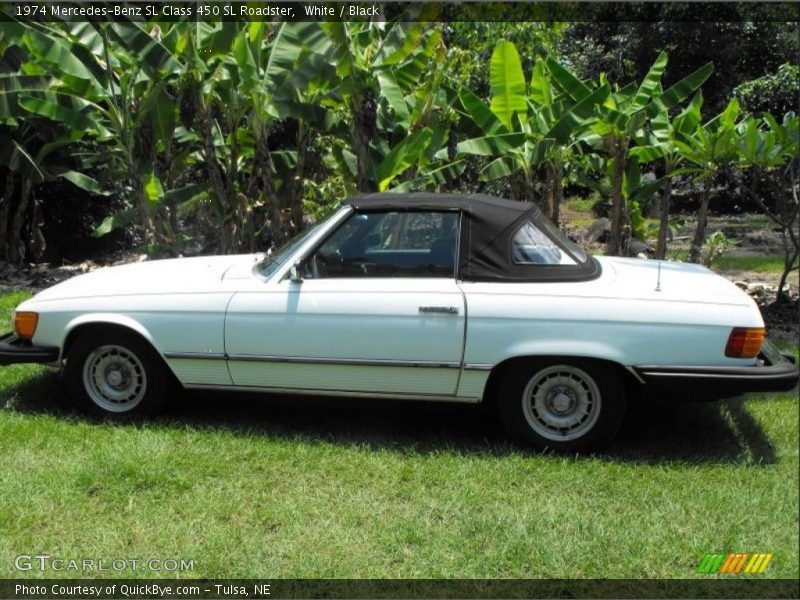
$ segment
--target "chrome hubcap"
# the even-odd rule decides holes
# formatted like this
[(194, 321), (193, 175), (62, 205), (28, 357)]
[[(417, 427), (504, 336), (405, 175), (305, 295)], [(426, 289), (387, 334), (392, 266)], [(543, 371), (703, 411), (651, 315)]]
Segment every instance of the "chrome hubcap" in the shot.
[(83, 378), (84, 386), (91, 400), (100, 407), (110, 412), (124, 412), (134, 409), (143, 399), (146, 392), (147, 381), (145, 369), (138, 357), (127, 349), (116, 344), (97, 347), (84, 361)]
[(564, 386), (559, 386), (549, 393), (547, 400), (549, 408), (553, 411), (559, 413), (566, 413), (573, 409), (576, 401), (575, 396), (569, 389)]
[(545, 438), (556, 441), (567, 441), (579, 438), (591, 430), (600, 414), (601, 400), (599, 389), (594, 381), (585, 371), (570, 365), (556, 365), (542, 370), (535, 374), (525, 387), (522, 398), (524, 415), (528, 423), (535, 432)]
[(112, 370), (107, 374), (107, 379), (110, 385), (117, 388), (123, 383), (124, 377), (121, 371), (117, 370)]

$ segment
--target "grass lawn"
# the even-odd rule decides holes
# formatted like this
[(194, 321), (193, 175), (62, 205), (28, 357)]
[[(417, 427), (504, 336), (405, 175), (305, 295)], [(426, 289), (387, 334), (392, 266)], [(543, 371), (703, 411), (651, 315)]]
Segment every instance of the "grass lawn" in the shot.
[(568, 210), (579, 213), (585, 213), (593, 217), (593, 205), (597, 202), (597, 198), (593, 196), (586, 198), (575, 196), (573, 197), (566, 198), (562, 206), (567, 208)]
[[(588, 457), (564, 457), (520, 451), (507, 442), (496, 420), (480, 406), (407, 405), (351, 400), (266, 398), (232, 394), (181, 394), (162, 418), (135, 425), (116, 425), (87, 419), (69, 408), (59, 375), (35, 366), (0, 367), (0, 578), (20, 576), (13, 568), (15, 555), (41, 553), (70, 558), (180, 558), (194, 561), (194, 570), (180, 575), (199, 577), (453, 577), (476, 578), (662, 577), (693, 578), (704, 552), (774, 552), (767, 577), (798, 578), (798, 401), (796, 392), (700, 405), (655, 405), (633, 407), (619, 438), (605, 454)], [(0, 328), (6, 330), (12, 308), (25, 294), (0, 294)], [(148, 578), (159, 573), (139, 571), (120, 574)]]
[(743, 270), (767, 273), (782, 273), (784, 266), (784, 258), (780, 256), (748, 255), (738, 254), (726, 254), (716, 260), (714, 267), (718, 269), (729, 270)]

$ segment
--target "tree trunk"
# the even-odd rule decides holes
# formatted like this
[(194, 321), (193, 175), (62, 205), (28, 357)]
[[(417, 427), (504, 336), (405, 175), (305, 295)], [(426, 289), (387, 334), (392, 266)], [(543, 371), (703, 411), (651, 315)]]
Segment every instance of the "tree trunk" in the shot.
[(351, 112), (353, 120), (354, 136), (354, 152), (356, 156), (357, 169), (357, 190), (366, 193), (377, 191), (376, 187), (369, 177), (370, 165), (369, 144), (376, 129), (376, 109), (374, 100), (370, 91), (367, 90), (359, 96), (355, 94), (351, 101)]
[[(781, 291), (789, 274), (797, 268), (794, 264), (800, 254), (800, 240), (796, 231), (795, 221), (800, 210), (800, 200), (796, 183), (793, 162), (790, 163), (785, 172), (788, 177), (789, 193), (781, 181), (773, 182), (774, 187), (779, 190), (777, 196), (778, 201), (775, 213), (766, 205), (758, 189), (758, 182), (759, 170), (751, 170), (749, 183), (743, 173), (741, 183), (731, 176), (730, 181), (732, 185), (737, 186), (755, 203), (764, 214), (781, 228), (782, 245), (784, 252), (784, 268), (778, 293), (776, 299), (776, 304), (780, 304), (787, 299)], [(768, 177), (768, 173), (763, 174)]]
[(614, 163), (614, 178), (612, 184), (612, 203), (611, 230), (607, 247), (607, 255), (620, 256), (623, 243), (623, 229), (625, 213), (625, 201), (622, 192), (622, 187), (625, 163), (627, 156), (627, 140), (614, 139), (612, 143), (612, 155)]
[(357, 172), (357, 179), (356, 184), (359, 191), (367, 193), (375, 191), (368, 174), (369, 158), (369, 138), (359, 124), (358, 119), (354, 126), (354, 136)]
[(15, 191), (15, 181), (16, 175), (10, 171), (6, 171), (5, 187), (3, 195), (0, 199), (0, 259), (9, 260), (9, 249), (7, 244), (10, 221), (11, 202)]
[(778, 185), (780, 189), (778, 211), (781, 216), (782, 240), (784, 251), (784, 268), (779, 285), (775, 304), (781, 304), (789, 300), (789, 295), (782, 292), (790, 273), (796, 269), (800, 269), (800, 265), (796, 264), (800, 258), (800, 244), (795, 223), (800, 213), (800, 198), (798, 194), (798, 187), (795, 169), (797, 158), (795, 157), (786, 168), (785, 173), (790, 192), (786, 194), (786, 188), (779, 179)]
[[(657, 243), (655, 257), (662, 260), (666, 258), (667, 242), (669, 234), (669, 220), (671, 196), (672, 184), (672, 179), (669, 175), (665, 175), (665, 182), (659, 205), (659, 230)], [(669, 173), (669, 165), (666, 172)]]
[[(264, 224), (254, 230), (252, 244), (254, 248), (261, 247), (265, 250), (271, 247), (276, 247), (282, 245), (285, 235), (280, 203), (274, 193), (272, 175), (272, 166), (268, 141), (269, 127), (256, 135), (252, 171), (246, 191), (247, 202), (252, 203), (253, 199), (263, 197), (267, 211)], [(269, 231), (270, 237), (265, 245), (262, 236), (263, 231)], [(251, 213), (250, 218), (255, 218)]]
[(25, 246), (22, 240), (23, 233), (27, 208), (32, 186), (30, 180), (23, 178), (17, 205), (10, 223), (10, 227), (7, 231), (7, 256), (9, 261), (15, 263), (21, 263), (25, 258)]
[(273, 246), (278, 247), (282, 245), (287, 238), (279, 198), (274, 194), (272, 175), (272, 166), (271, 162), (270, 151), (266, 136), (262, 142), (262, 146), (265, 158), (262, 170), (261, 176), (264, 193), (271, 211), (271, 224), (272, 242)]
[(509, 178), (509, 180), (511, 191), (511, 199), (520, 200), (524, 201), (526, 198), (525, 183), (524, 185), (525, 177), (521, 172), (513, 172)]
[(218, 161), (213, 139), (213, 125), (209, 107), (205, 107), (200, 118), (201, 131), (203, 136), (205, 161), (205, 167), (213, 190), (217, 197), (218, 203), (217, 209), (222, 223), (222, 253), (229, 253), (233, 251), (233, 239), (228, 209), (231, 204), (226, 196), (228, 187), (225, 182)]
[(791, 272), (800, 268), (796, 265), (793, 265), (800, 255), (800, 251), (796, 250), (786, 259), (785, 267), (779, 283), (775, 304), (783, 304), (789, 300), (789, 295), (783, 292), (788, 277)]
[(534, 185), (532, 168), (526, 167), (524, 171), (524, 197), (525, 201), (534, 203), (536, 202), (536, 198)]
[(563, 173), (563, 168), (560, 162), (554, 162), (553, 201), (550, 218), (555, 225), (558, 226), (560, 221), (560, 205), (563, 199), (563, 189), (562, 185)]
[(550, 221), (556, 222), (553, 218), (556, 200), (555, 195), (555, 180), (556, 182), (555, 168), (551, 162), (546, 162), (546, 176), (545, 189), (546, 187), (543, 211)]
[(705, 240), (705, 236), (707, 225), (707, 217), (710, 198), (710, 191), (713, 177), (708, 177), (705, 182), (703, 195), (697, 217), (697, 224), (691, 244), (689, 261), (695, 263), (699, 262), (702, 249)]
[[(248, 236), (245, 228), (248, 222), (248, 204), (246, 196), (243, 200), (237, 194), (236, 186), (238, 179), (238, 166), (239, 154), (237, 138), (235, 134), (231, 136), (230, 153), (226, 178), (226, 197), (228, 201), (227, 210), (231, 225), (231, 243), (233, 251), (238, 252), (243, 250)], [(231, 126), (231, 131), (235, 132), (239, 124), (234, 122)]]
[(31, 204), (30, 214), (27, 225), (27, 229), (29, 233), (28, 239), (26, 242), (26, 249), (28, 257), (34, 262), (40, 262), (45, 254), (46, 248), (46, 240), (41, 229), (40, 225), (42, 221), (41, 208), (41, 203), (33, 196)]
[(298, 123), (297, 152), (297, 160), (292, 181), (290, 187), (290, 212), (293, 232), (297, 233), (303, 229), (303, 186), (304, 172), (307, 150), (307, 138), (305, 129), (302, 123)]
[(141, 224), (143, 228), (145, 237), (145, 243), (148, 247), (152, 247), (156, 243), (155, 224), (149, 205), (150, 204), (145, 192), (143, 178), (140, 172), (138, 165), (130, 165), (129, 176), (133, 190), (137, 207), (140, 217)]

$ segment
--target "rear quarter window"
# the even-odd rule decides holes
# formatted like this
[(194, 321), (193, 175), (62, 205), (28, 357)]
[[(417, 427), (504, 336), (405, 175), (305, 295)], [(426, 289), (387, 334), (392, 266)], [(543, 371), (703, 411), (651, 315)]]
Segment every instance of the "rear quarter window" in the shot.
[(523, 265), (577, 265), (576, 261), (532, 221), (527, 221), (517, 231), (512, 239), (511, 250), (511, 256), (514, 264)]

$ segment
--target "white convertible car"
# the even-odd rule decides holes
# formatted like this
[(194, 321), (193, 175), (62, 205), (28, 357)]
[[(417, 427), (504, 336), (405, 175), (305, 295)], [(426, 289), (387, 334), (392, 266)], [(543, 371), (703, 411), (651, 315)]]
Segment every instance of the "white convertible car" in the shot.
[(587, 257), (532, 205), (477, 195), (377, 194), (348, 199), (331, 216), (271, 255), (241, 255), (155, 261), (97, 270), (49, 288), (17, 307), (14, 333), (0, 339), (0, 364), (33, 362), (63, 365), (70, 394), (80, 406), (109, 415), (129, 416), (161, 409), (175, 380), (189, 389), (242, 390), (472, 403), (494, 402), (509, 433), (526, 444), (575, 451), (608, 440), (618, 428), (628, 401), (666, 394), (713, 399), (753, 391), (791, 390), (798, 381), (798, 368), (764, 340), (764, 324), (755, 303), (733, 284), (698, 265), (605, 257)]

